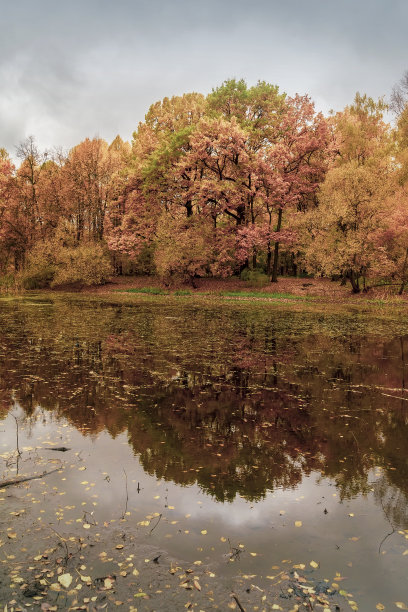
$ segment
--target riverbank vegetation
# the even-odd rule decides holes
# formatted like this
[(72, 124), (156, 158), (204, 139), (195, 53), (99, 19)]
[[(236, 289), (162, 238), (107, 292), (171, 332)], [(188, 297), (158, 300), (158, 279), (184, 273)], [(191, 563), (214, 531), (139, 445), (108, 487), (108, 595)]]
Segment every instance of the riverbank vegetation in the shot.
[(194, 92), (153, 103), (128, 144), (118, 136), (109, 144), (100, 138), (86, 139), (68, 152), (40, 152), (33, 137), (27, 138), (16, 150), (21, 165), (15, 166), (5, 149), (0, 152), (0, 289), (98, 285), (106, 282), (112, 275), (149, 275), (171, 287), (187, 282), (194, 288), (198, 278), (227, 278), (235, 275), (255, 288), (277, 281), (279, 276), (323, 276), (349, 285), (355, 294), (377, 285), (389, 286), (402, 295), (408, 280), (408, 76), (394, 89), (393, 106), (397, 119), (394, 127), (385, 121), (386, 104), (357, 93), (354, 101), (342, 111), (326, 117), (316, 111), (309, 96), (287, 96), (277, 86), (262, 82), (250, 87), (242, 80), (227, 80), (206, 97)]

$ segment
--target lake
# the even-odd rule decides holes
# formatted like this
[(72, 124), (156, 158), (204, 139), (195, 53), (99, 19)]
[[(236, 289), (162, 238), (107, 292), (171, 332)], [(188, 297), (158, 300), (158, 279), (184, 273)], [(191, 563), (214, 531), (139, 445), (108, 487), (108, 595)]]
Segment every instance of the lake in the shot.
[[(0, 570), (6, 577), (12, 563), (20, 563), (21, 542), (35, 550), (35, 524), (50, 525), (60, 536), (80, 527), (85, 535), (122, 520), (143, 541), (197, 566), (215, 567), (226, 582), (234, 576), (247, 576), (261, 590), (283, 573), (304, 573), (340, 592), (346, 609), (396, 609), (395, 602), (408, 604), (408, 317), (361, 313), (357, 308), (321, 310), (305, 305), (255, 303), (223, 300), (197, 302), (190, 297), (102, 299), (55, 295), (0, 300), (0, 477), (7, 478), (40, 470), (63, 469), (43, 479), (1, 490), (0, 506), (15, 503), (14, 514), (2, 514), (3, 541), (17, 551)], [(18, 507), (31, 518), (19, 528)]]

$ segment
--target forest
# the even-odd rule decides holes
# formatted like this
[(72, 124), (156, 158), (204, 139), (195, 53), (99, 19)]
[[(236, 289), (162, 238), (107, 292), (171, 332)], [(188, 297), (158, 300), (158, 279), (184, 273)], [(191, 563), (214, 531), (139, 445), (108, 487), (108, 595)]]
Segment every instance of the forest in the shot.
[(262, 81), (251, 87), (243, 80), (229, 79), (206, 96), (199, 93), (189, 93), (153, 103), (128, 144), (118, 136), (109, 144), (101, 138), (87, 138), (67, 152), (61, 150), (41, 151), (32, 135), (17, 146), (18, 167), (5, 149), (0, 149), (0, 289), (104, 284), (112, 275), (156, 275), (164, 284), (194, 283), (196, 278), (240, 275), (241, 279), (277, 282), (280, 275), (327, 277), (349, 285), (354, 294), (378, 285), (389, 285), (402, 294), (408, 282), (408, 72), (391, 95), (391, 107), (396, 121), (388, 122), (389, 106), (383, 99), (377, 101), (360, 93), (343, 111), (323, 116), (307, 95), (288, 96), (276, 86)]

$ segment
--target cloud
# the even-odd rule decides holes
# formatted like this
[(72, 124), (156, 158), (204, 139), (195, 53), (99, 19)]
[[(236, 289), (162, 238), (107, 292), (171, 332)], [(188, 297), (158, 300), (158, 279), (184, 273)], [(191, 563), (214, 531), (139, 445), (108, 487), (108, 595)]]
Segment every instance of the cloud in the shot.
[(310, 93), (319, 108), (326, 112), (331, 108), (339, 109), (352, 100), (356, 89), (374, 96), (387, 95), (406, 67), (405, 25), (408, 17), (408, 4), (403, 0), (392, 0), (386, 4), (381, 0), (339, 1), (321, 0), (289, 0), (285, 2), (270, 0), (254, 0), (249, 4), (241, 0), (174, 1), (89, 0), (85, 2), (56, 3), (45, 0), (35, 3), (21, 0), (3, 7), (1, 19), (0, 57), (0, 145), (13, 152), (14, 146), (28, 134), (34, 134), (42, 148), (60, 145), (71, 147), (87, 136), (99, 135), (109, 140), (119, 133), (128, 140), (150, 104), (160, 98), (194, 90), (206, 93), (229, 77), (245, 78), (252, 84), (259, 79), (278, 84), (283, 91)]

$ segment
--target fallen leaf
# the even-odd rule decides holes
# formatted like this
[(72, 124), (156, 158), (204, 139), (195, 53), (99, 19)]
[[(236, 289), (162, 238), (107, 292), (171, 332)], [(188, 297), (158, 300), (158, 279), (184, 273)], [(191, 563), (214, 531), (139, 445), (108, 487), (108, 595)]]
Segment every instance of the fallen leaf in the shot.
[(105, 578), (104, 583), (105, 588), (108, 589), (112, 589), (114, 584), (114, 580), (110, 578)]
[(69, 588), (72, 582), (72, 576), (68, 573), (58, 576), (58, 582), (65, 588)]
[(295, 521), (295, 527), (301, 527), (302, 525), (302, 521)]

